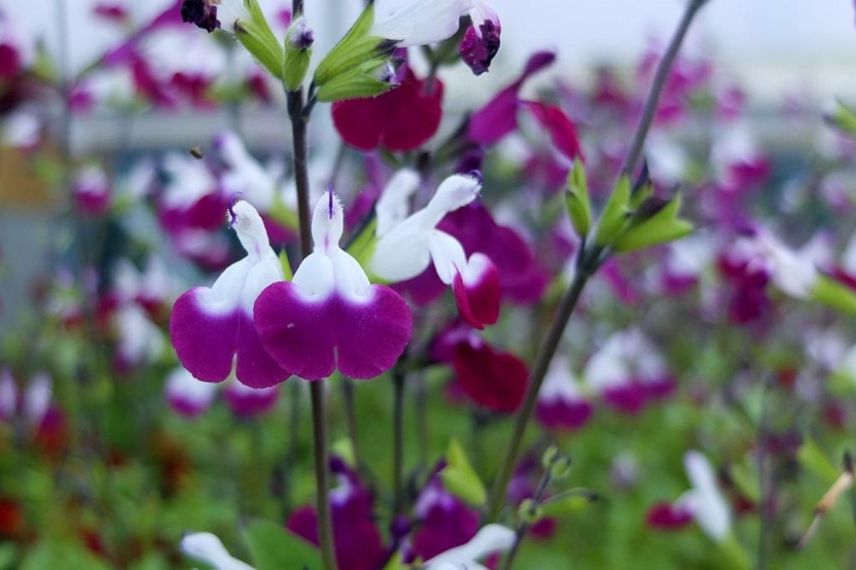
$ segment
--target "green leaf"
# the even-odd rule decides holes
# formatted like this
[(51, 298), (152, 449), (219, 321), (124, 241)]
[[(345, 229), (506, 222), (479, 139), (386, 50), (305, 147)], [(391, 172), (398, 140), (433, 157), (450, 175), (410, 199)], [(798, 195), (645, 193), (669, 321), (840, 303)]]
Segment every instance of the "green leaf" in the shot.
[(47, 540), (38, 544), (24, 559), (19, 570), (46, 570), (50, 569), (77, 570), (110, 570), (106, 564), (76, 543)]
[(833, 113), (828, 116), (829, 121), (834, 125), (846, 133), (852, 136), (856, 136), (856, 113), (848, 107), (843, 104), (839, 101), (836, 101), (836, 107)]
[(8, 570), (12, 568), (17, 556), (17, 550), (15, 545), (11, 543), (5, 543), (0, 546), (0, 570)]
[(749, 556), (745, 549), (733, 535), (729, 535), (727, 538), (719, 543), (719, 550), (722, 557), (728, 568), (735, 570), (748, 570), (752, 567)]
[(592, 222), (592, 212), (584, 163), (578, 158), (577, 158), (569, 175), (568, 182), (568, 189), (565, 196), (566, 208), (573, 225), (577, 233), (581, 237), (585, 237), (590, 230)]
[(797, 456), (799, 463), (808, 471), (814, 474), (821, 479), (824, 484), (830, 485), (837, 479), (840, 474), (840, 470), (831, 462), (819, 447), (815, 441), (811, 439), (806, 439), (800, 447)]
[(378, 58), (386, 59), (392, 52), (394, 48), (394, 44), (381, 38), (370, 36), (369, 32), (374, 20), (374, 6), (369, 4), (348, 32), (324, 58), (317, 67), (314, 76), (314, 81), (316, 85), (322, 86), (342, 75), (351, 73), (353, 69), (366, 61)]
[(257, 0), (243, 0), (250, 15), (250, 20), (239, 20), (235, 26), (235, 36), (239, 41), (257, 60), (264, 67), (276, 78), (282, 79), (282, 64), (284, 60), (284, 53), (283, 48), (271, 29)]
[(738, 490), (749, 499), (754, 502), (758, 502), (761, 495), (757, 471), (753, 462), (746, 461), (733, 465), (730, 470), (730, 475)]
[(291, 281), (293, 277), (293, 273), (287, 253), (284, 249), (280, 253), (278, 257), (284, 276), (285, 281)]
[(851, 315), (856, 315), (856, 293), (846, 286), (831, 278), (824, 275), (819, 275), (811, 292), (811, 297), (815, 300), (827, 306)]
[(595, 235), (595, 243), (602, 246), (611, 246), (615, 240), (626, 226), (630, 217), (629, 205), (631, 186), (629, 178), (625, 175), (619, 181), (612, 193), (601, 215)]
[(446, 453), (447, 466), (441, 472), (441, 477), (446, 488), (454, 495), (473, 506), (481, 506), (487, 501), (487, 495), (485, 487), (473, 468), (460, 444), (456, 439), (452, 439)]
[(376, 58), (365, 63), (349, 73), (339, 75), (318, 88), (317, 95), (318, 100), (322, 102), (333, 102), (341, 100), (376, 97), (396, 87), (396, 84), (380, 79), (381, 73), (387, 64), (386, 59)]
[(694, 227), (691, 223), (678, 217), (682, 199), (678, 196), (649, 218), (637, 224), (633, 225), (622, 234), (614, 243), (614, 247), (617, 251), (624, 252), (633, 251), (677, 240), (691, 233)]
[(540, 505), (543, 516), (554, 517), (559, 517), (568, 516), (579, 512), (583, 510), (596, 500), (596, 495), (590, 491), (585, 489), (571, 489), (550, 498)]
[(245, 536), (251, 552), (254, 564), (257, 570), (322, 570), (322, 564), (320, 554), (314, 546), (286, 530), (276, 523), (269, 521), (256, 521), (249, 526), (245, 532)]

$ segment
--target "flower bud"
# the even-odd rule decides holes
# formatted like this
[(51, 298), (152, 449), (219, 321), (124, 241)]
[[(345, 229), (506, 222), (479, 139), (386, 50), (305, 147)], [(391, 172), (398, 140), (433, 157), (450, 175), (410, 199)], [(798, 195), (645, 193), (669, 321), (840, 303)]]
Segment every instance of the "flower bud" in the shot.
[(314, 34), (305, 17), (301, 16), (292, 22), (286, 33), (282, 76), (283, 84), (287, 91), (296, 91), (301, 87), (310, 63)]

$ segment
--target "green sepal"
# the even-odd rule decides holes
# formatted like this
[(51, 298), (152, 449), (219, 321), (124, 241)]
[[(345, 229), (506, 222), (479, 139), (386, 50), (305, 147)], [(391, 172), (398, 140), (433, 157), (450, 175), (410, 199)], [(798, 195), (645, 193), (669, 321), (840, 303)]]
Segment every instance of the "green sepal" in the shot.
[(611, 246), (615, 240), (626, 226), (630, 217), (631, 212), (629, 206), (631, 190), (631, 184), (629, 179), (626, 175), (621, 177), (613, 191), (601, 215), (595, 235), (595, 244), (602, 246)]
[(592, 221), (592, 212), (585, 167), (582, 161), (577, 157), (569, 175), (567, 183), (568, 187), (565, 196), (565, 205), (574, 228), (580, 237), (585, 237), (590, 232)]
[(386, 58), (376, 58), (366, 62), (350, 72), (336, 77), (324, 85), (320, 85), (317, 94), (318, 100), (322, 102), (332, 102), (346, 99), (369, 98), (380, 95), (397, 86), (389, 81), (380, 80), (380, 76), (387, 63)]
[(851, 136), (856, 136), (856, 113), (848, 107), (843, 104), (839, 101), (835, 101), (836, 106), (834, 111), (826, 116), (829, 122)]
[(282, 83), (287, 92), (293, 92), (297, 91), (301, 88), (310, 64), (312, 53), (312, 47), (305, 47), (301, 48), (295, 45), (290, 41), (294, 32), (296, 26), (304, 25), (305, 18), (301, 17), (293, 21), (286, 32), (284, 44), (284, 57), (282, 71)]
[(597, 496), (588, 489), (572, 489), (556, 495), (543, 502), (541, 506), (541, 512), (543, 516), (554, 517), (565, 517), (579, 512), (583, 510), (596, 500)]
[(348, 253), (353, 257), (364, 267), (369, 267), (371, 259), (374, 253), (377, 242), (376, 232), (377, 224), (377, 218), (372, 218), (370, 222), (365, 225), (347, 248)]
[(279, 262), (283, 272), (284, 278), (287, 281), (291, 281), (293, 277), (293, 271), (286, 251), (282, 250), (278, 256)]
[(257, 61), (270, 73), (278, 79), (282, 79), (282, 66), (284, 59), (284, 50), (270, 28), (261, 11), (256, 0), (245, 0), (245, 4), (251, 15), (250, 21), (240, 20), (235, 23), (235, 35), (238, 40)]
[(350, 73), (363, 62), (380, 58), (384, 59), (391, 54), (394, 48), (394, 44), (384, 39), (368, 35), (374, 20), (374, 4), (369, 4), (363, 11), (360, 16), (347, 33), (331, 50), (319, 64), (315, 72), (313, 80), (316, 85), (323, 86), (341, 75)]
[(811, 298), (827, 306), (851, 315), (856, 315), (856, 293), (845, 285), (825, 275), (819, 275), (810, 293)]
[(482, 482), (471, 465), (461, 445), (456, 439), (452, 439), (447, 450), (446, 459), (447, 465), (440, 473), (444, 485), (448, 491), (470, 505), (477, 507), (484, 505), (487, 499), (487, 492)]
[(619, 236), (613, 245), (614, 249), (621, 252), (633, 251), (677, 240), (691, 233), (694, 228), (693, 224), (678, 217), (681, 204), (681, 197), (677, 196), (647, 219), (633, 225)]

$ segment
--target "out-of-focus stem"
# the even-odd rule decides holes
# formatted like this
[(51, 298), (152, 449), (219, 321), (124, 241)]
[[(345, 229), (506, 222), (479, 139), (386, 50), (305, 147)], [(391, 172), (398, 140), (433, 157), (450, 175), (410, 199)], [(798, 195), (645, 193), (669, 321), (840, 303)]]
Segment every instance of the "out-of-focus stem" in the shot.
[[(323, 380), (310, 382), (312, 407), (314, 454), (314, 463), (316, 483), (318, 519), (318, 534), (324, 570), (337, 570), (336, 564), (329, 499), (329, 476), (328, 472), (329, 456), (326, 429), (325, 397)], [(297, 194), (301, 260), (308, 256), (312, 250), (312, 243), (310, 222), (308, 170), (307, 165), (307, 115), (304, 111), (304, 95), (302, 90), (287, 93), (288, 112), (292, 127), (293, 157), (294, 172)], [(293, 10), (295, 14), (302, 12), (302, 2), (295, 0)]]
[[(557, 350), (561, 339), (571, 315), (590, 276), (596, 271), (603, 259), (601, 250), (596, 247), (580, 258), (581, 262), (570, 286), (564, 294), (537, 354), (531, 371), (524, 401), (516, 416), (514, 431), (493, 486), (488, 505), (488, 522), (495, 522), (501, 513), (508, 484), (521, 447), (527, 426), (533, 414), (539, 392), (550, 363)], [(668, 75), (691, 23), (699, 10), (709, 0), (690, 0), (664, 57), (660, 61), (645, 106), (642, 117), (633, 136), (631, 145), (622, 170), (629, 173), (635, 169), (638, 162)]]
[(393, 515), (400, 515), (403, 507), (404, 489), (404, 461), (403, 457), (404, 447), (404, 405), (405, 373), (401, 366), (397, 366), (393, 369), (392, 378), (394, 390), (393, 417), (393, 480), (394, 484)]

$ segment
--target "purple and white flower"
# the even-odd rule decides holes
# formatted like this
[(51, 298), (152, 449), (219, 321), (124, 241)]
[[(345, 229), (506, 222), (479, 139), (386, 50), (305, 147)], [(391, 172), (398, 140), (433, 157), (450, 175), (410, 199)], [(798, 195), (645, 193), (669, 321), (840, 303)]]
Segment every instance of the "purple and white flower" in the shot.
[(370, 379), (382, 374), (395, 363), (410, 340), (412, 329), (412, 316), (407, 305), (399, 295), (389, 287), (371, 284), (364, 270), (352, 256), (340, 248), (339, 244), (343, 231), (343, 209), (338, 199), (331, 190), (317, 202), (312, 219), (313, 252), (299, 266), (291, 282), (279, 281), (266, 288), (256, 300), (254, 313), (257, 330), (265, 349), (280, 366), (307, 380), (319, 380), (327, 377), (337, 370), (349, 377), (357, 379)]
[(481, 253), (475, 253), (468, 258), (462, 245), (456, 238), (436, 228), (446, 214), (470, 204), (478, 197), (481, 187), (479, 177), (471, 175), (454, 175), (443, 181), (434, 196), (424, 208), (406, 217), (408, 199), (418, 188), (418, 177), (413, 173), (399, 173), (390, 181), (377, 204), (377, 241), (369, 265), (370, 270), (380, 278), (390, 282), (400, 282), (419, 276), (432, 264), (441, 281), (452, 288), (461, 316), (471, 325), (480, 329), (498, 320), (501, 291), (498, 272), (491, 259)]
[(270, 245), (262, 220), (257, 211), (247, 202), (239, 201), (229, 211), (230, 223), (247, 253), (246, 257), (229, 266), (211, 287), (197, 287), (183, 294), (175, 303), (170, 323), (170, 336), (180, 361), (197, 379), (210, 382), (217, 382), (227, 379), (234, 367), (237, 380), (251, 387), (260, 388), (271, 386), (286, 380), (292, 374), (269, 356), (262, 344), (253, 322), (253, 306), (260, 292), (269, 285), (283, 279), (283, 271), (278, 259)]
[(457, 570), (464, 568), (471, 570), (488, 570), (477, 562), (492, 554), (506, 551), (511, 548), (515, 541), (515, 532), (507, 527), (496, 524), (489, 524), (484, 527), (468, 542), (460, 546), (455, 547), (444, 552), (427, 561), (425, 570)]
[(558, 354), (552, 362), (539, 392), (536, 410), (536, 416), (540, 423), (549, 429), (562, 430), (575, 430), (584, 426), (591, 417), (593, 410), (592, 404), (585, 396), (579, 383), (572, 373), (570, 363), (567, 357)]

